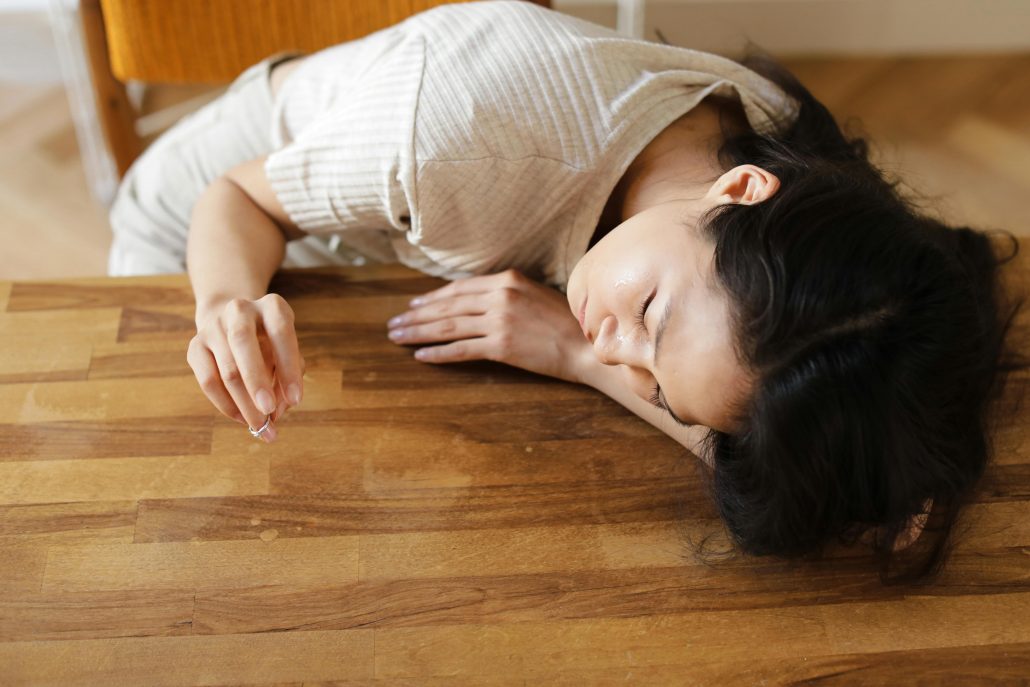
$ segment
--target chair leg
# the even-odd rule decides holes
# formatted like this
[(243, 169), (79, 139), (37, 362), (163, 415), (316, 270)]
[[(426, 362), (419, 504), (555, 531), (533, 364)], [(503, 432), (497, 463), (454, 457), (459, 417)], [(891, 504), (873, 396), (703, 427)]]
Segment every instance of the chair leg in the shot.
[(127, 95), (125, 85), (112, 74), (100, 0), (80, 0), (79, 9), (89, 60), (95, 98), (101, 125), (120, 178), (142, 151), (143, 145), (135, 130), (135, 112)]

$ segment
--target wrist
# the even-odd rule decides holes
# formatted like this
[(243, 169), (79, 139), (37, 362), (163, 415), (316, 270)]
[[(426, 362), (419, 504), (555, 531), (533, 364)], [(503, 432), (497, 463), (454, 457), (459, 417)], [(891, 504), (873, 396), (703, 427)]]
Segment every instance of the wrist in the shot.
[(202, 323), (213, 317), (219, 316), (227, 304), (233, 298), (228, 296), (213, 296), (196, 300), (195, 323), (199, 328)]
[(576, 382), (599, 390), (599, 381), (608, 367), (598, 360), (592, 346), (585, 343), (577, 350), (573, 357), (572, 372)]

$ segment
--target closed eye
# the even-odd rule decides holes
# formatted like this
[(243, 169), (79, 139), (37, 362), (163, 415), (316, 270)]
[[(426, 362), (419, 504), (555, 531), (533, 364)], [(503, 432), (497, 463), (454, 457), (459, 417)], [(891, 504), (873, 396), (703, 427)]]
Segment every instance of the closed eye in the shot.
[(647, 332), (645, 321), (646, 312), (649, 305), (655, 297), (657, 289), (655, 288), (642, 303), (636, 318), (638, 327)]

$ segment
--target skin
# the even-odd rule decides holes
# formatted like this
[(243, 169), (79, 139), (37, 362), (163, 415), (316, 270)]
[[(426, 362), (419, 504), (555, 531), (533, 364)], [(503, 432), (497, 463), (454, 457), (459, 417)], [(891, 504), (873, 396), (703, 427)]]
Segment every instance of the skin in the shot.
[[(690, 198), (690, 193), (674, 189), (652, 195), (650, 205), (618, 226), (585, 254), (572, 271), (566, 292), (572, 314), (583, 312), (583, 331), (600, 363), (619, 366), (627, 385), (640, 397), (666, 409), (682, 422), (705, 425), (728, 433), (735, 429), (731, 407), (746, 396), (753, 381), (747, 369), (736, 359), (730, 325), (728, 299), (716, 283), (713, 268), (714, 246), (699, 235), (697, 221), (703, 211), (724, 203), (758, 203), (772, 196), (780, 185), (776, 176), (754, 165), (743, 165), (726, 172), (698, 198)], [(659, 347), (658, 328), (668, 308), (668, 312)], [(644, 310), (642, 323), (637, 317)]]

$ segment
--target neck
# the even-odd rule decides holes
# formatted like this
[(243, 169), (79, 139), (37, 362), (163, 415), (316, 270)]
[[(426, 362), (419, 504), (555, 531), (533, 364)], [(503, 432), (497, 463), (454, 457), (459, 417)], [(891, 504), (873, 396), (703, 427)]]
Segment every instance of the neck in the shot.
[[(724, 171), (718, 161), (717, 151), (723, 140), (719, 118), (722, 101), (709, 96), (687, 113), (668, 126), (643, 149), (627, 168), (608, 199), (594, 234), (589, 243), (590, 248), (605, 235), (623, 222), (636, 214), (661, 203), (679, 199), (701, 199), (711, 185)], [(738, 117), (746, 127), (742, 111)]]

